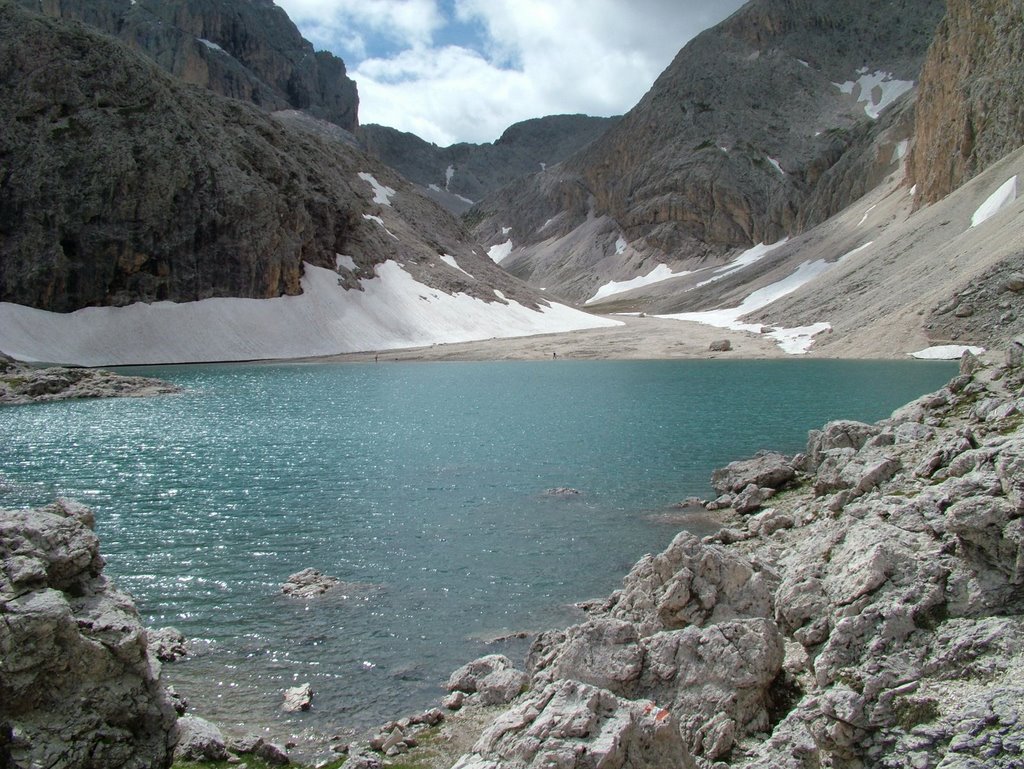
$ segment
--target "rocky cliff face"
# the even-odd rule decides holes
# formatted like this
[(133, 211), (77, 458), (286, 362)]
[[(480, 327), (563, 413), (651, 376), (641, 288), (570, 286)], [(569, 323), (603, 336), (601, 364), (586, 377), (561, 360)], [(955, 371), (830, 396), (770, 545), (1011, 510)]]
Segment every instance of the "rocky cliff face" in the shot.
[(408, 183), (334, 137), (332, 128), (299, 111), (273, 117), (241, 101), (225, 99), (179, 81), (112, 38), (84, 26), (27, 12), (5, 2), (0, 12), (0, 150), (0, 300), (63, 313), (92, 305), (122, 305), (138, 301), (185, 301), (221, 296), (264, 298), (299, 293), (303, 262), (334, 269), (338, 253), (353, 257), (355, 268), (348, 281), (373, 276), (373, 265), (401, 254), (413, 271), (444, 253), (474, 261), (465, 232), (452, 218), (418, 195), (402, 196), (388, 212), (405, 224), (389, 221), (391, 238), (369, 217), (381, 211), (374, 188), (357, 174), (366, 172), (395, 191), (406, 190)]
[[(892, 169), (895, 145), (909, 134), (895, 134), (889, 147), (876, 147), (878, 116), (912, 86), (944, 5), (940, 0), (907, 0), (882, 6), (857, 0), (838, 3), (812, 0), (755, 0), (718, 26), (690, 41), (640, 102), (611, 131), (554, 170), (480, 204), (473, 215), (481, 239), (495, 243), (502, 228), (510, 227), (515, 246), (536, 244), (567, 235), (591, 217), (607, 217), (611, 223), (596, 249), (605, 251), (620, 236), (636, 250), (662, 261), (690, 262), (735, 247), (774, 242), (842, 209), (866, 186), (849, 165), (841, 170), (842, 181), (829, 184), (829, 175), (847, 152), (874, 153), (863, 174), (877, 177), (879, 165)], [(521, 265), (514, 256), (507, 264), (513, 273), (533, 280), (540, 263), (529, 253)], [(555, 264), (564, 256), (554, 244), (543, 263)], [(588, 287), (576, 289), (571, 295), (580, 298)]]
[(411, 134), (376, 125), (362, 126), (359, 134), (368, 151), (411, 181), (424, 188), (425, 193), (456, 213), (464, 212), (474, 203), (517, 179), (556, 164), (601, 136), (617, 122), (617, 118), (601, 118), (582, 115), (556, 115), (524, 121), (509, 127), (496, 142), (480, 145), (464, 143), (440, 148)]
[(268, 110), (300, 109), (352, 132), (357, 124), (358, 97), (355, 83), (347, 77), (344, 62), (328, 52), (316, 52), (286, 15), (272, 0), (54, 0), (16, 0), (23, 7), (55, 17), (78, 20), (119, 38), (182, 80), (211, 89), (215, 93), (252, 102)]
[(114, 588), (102, 574), (104, 562), (100, 554), (91, 511), (71, 502), (58, 502), (43, 509), (0, 512), (0, 742), (0, 765), (20, 769), (39, 766), (90, 769), (146, 769), (169, 766), (176, 736), (176, 714), (168, 695), (159, 682), (159, 664), (148, 652), (145, 632), (130, 598)]
[(939, 27), (922, 72), (915, 134), (916, 139), (910, 162), (910, 178), (916, 186), (916, 203), (934, 203), (1008, 153), (1024, 143), (1024, 8), (1018, 0), (991, 0), (971, 3), (964, 0), (949, 0), (948, 12)]

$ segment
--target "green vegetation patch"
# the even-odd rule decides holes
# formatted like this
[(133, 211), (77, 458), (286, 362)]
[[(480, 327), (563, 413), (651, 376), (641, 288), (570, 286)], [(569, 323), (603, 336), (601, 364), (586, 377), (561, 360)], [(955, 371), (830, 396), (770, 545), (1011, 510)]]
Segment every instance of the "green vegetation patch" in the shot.
[(908, 732), (917, 726), (934, 722), (940, 715), (936, 700), (929, 698), (901, 698), (894, 703), (893, 710), (898, 725), (903, 729)]

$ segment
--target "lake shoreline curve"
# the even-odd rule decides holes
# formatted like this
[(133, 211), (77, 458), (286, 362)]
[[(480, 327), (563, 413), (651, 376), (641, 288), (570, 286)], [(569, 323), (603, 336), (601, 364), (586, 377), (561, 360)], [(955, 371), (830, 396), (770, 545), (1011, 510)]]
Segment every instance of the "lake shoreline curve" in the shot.
[[(534, 641), (523, 672), (495, 664), (472, 680), (454, 674), (448, 685), (462, 709), (401, 754), (405, 764), (472, 769), (539, 766), (690, 767), (1020, 766), (1024, 744), (1024, 440), (1024, 346), (1014, 341), (1004, 357), (964, 355), (959, 374), (944, 388), (911, 402), (877, 423), (833, 422), (810, 434), (806, 452), (794, 457), (762, 456), (733, 463), (715, 476), (720, 496), (706, 505), (725, 522), (720, 531), (703, 539), (681, 532), (662, 553), (641, 557), (611, 596), (586, 603), (586, 619), (573, 627), (541, 633)], [(170, 717), (174, 702), (155, 682), (160, 671), (130, 599), (107, 582), (87, 509), (60, 501), (44, 510), (4, 512), (0, 539), (1, 647), (8, 651), (0, 685), (20, 695), (0, 701), (0, 756), (15, 767), (79, 750), (83, 767), (168, 766), (183, 723)], [(85, 686), (98, 701), (89, 716), (50, 709), (39, 693)], [(348, 766), (384, 766), (391, 759), (363, 745), (352, 745)], [(98, 764), (88, 757), (97, 744), (119, 746)], [(111, 722), (145, 724), (139, 735), (112, 728)], [(150, 693), (144, 698), (125, 697), (126, 675), (141, 683), (127, 688)], [(333, 767), (340, 757), (329, 750), (316, 765)], [(110, 654), (122, 667), (87, 656)], [(80, 664), (68, 664), (68, 649), (76, 650)], [(48, 644), (28, 644), (25, 638), (50, 638)], [(101, 667), (110, 679), (89, 677)]]

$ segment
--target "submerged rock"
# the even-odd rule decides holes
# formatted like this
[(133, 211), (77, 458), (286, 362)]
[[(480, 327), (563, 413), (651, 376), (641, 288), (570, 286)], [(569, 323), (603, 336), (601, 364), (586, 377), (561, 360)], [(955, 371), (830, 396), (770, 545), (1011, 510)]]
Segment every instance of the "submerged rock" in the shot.
[(554, 488), (550, 488), (544, 491), (545, 496), (566, 497), (578, 496), (582, 494), (581, 490), (569, 487), (556, 487)]
[(339, 584), (338, 578), (326, 575), (314, 568), (307, 568), (290, 576), (282, 586), (282, 593), (295, 598), (307, 599), (319, 596)]

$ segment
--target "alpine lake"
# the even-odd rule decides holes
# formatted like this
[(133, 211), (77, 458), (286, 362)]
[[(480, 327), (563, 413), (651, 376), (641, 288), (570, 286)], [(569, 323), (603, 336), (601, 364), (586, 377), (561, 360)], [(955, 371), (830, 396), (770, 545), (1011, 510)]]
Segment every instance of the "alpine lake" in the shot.
[[(762, 449), (801, 452), (809, 431), (835, 418), (875, 421), (909, 400), (943, 386), (958, 370), (952, 362), (798, 360), (761, 361), (589, 361), (204, 365), (124, 370), (168, 379), (187, 388), (183, 395), (41, 404), (0, 410), (0, 508), (43, 505), (62, 495), (93, 507), (108, 577), (133, 596), (148, 627), (176, 626), (192, 642), (191, 655), (163, 666), (163, 677), (190, 701), (190, 710), (232, 731), (306, 740), (368, 727), (436, 705), (451, 670), (485, 653), (506, 653), (521, 665), (532, 632), (568, 624), (580, 617), (573, 603), (609, 594), (641, 554), (662, 550), (681, 528), (703, 535), (718, 530), (715, 520), (676, 507), (687, 496), (711, 497), (710, 471)], [(281, 594), (286, 577), (308, 566), (343, 581), (321, 598), (301, 601)], [(287, 715), (280, 710), (283, 689), (307, 681), (315, 692), (311, 711)]]

